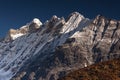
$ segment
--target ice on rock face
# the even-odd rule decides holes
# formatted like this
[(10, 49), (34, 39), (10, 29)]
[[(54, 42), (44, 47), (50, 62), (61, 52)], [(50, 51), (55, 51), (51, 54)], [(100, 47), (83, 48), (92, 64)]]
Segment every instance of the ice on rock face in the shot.
[(75, 27), (76, 29), (79, 24), (84, 18), (84, 16), (77, 12), (73, 12), (75, 13), (70, 14), (67, 20), (67, 21), (63, 27), (60, 33), (67, 33), (75, 29)]
[(42, 27), (42, 23), (39, 19), (35, 18), (33, 20), (29, 25), (29, 33), (36, 32), (40, 27), (41, 25)]
[(39, 26), (43, 25), (42, 24), (42, 23), (38, 18), (34, 18), (32, 22), (38, 25)]

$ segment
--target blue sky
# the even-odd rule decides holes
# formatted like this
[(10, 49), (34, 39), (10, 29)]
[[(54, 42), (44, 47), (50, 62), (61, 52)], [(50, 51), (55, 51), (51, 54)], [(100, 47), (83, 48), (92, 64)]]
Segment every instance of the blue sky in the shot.
[(29, 22), (34, 18), (38, 18), (43, 22), (44, 22), (52, 17), (52, 15), (57, 15), (58, 17), (62, 17), (62, 16), (66, 17), (71, 13), (75, 11), (76, 11), (91, 19), (98, 15), (99, 14), (103, 14), (101, 15), (105, 16), (109, 18), (113, 18), (119, 20), (120, 20), (120, 11), (119, 4), (120, 4), (119, 0), (1, 0), (0, 3), (0, 37), (1, 37), (5, 36), (7, 32), (10, 28), (14, 28), (16, 29), (24, 25)]

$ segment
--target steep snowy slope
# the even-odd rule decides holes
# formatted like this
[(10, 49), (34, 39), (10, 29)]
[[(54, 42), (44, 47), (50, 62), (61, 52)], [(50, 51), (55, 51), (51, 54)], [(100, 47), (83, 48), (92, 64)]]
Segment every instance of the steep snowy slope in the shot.
[[(42, 25), (42, 23), (37, 19), (35, 19), (30, 23), (24, 26), (17, 30), (11, 29), (8, 34), (4, 41), (0, 42), (0, 76), (0, 80), (10, 80), (8, 79), (15, 75), (18, 70), (23, 66), (26, 61), (33, 58), (33, 56), (38, 55), (43, 55), (41, 58), (42, 59), (43, 57), (43, 60), (46, 56), (50, 56), (53, 54), (50, 54), (52, 52), (55, 51), (55, 47), (64, 43), (66, 40), (68, 38), (76, 31), (79, 25), (80, 25), (79, 29), (81, 29), (86, 25), (82, 25), (82, 24), (89, 23), (89, 19), (84, 18), (83, 16), (76, 12), (75, 12), (71, 14), (67, 20), (66, 22), (64, 19), (65, 18), (58, 18), (57, 16), (53, 16), (49, 21)], [(49, 54), (48, 53), (45, 53), (43, 54), (43, 52), (49, 52)], [(9, 78), (4, 78), (7, 77)]]
[(108, 19), (102, 16), (98, 15), (94, 20), (90, 20), (86, 18), (79, 13), (77, 12), (72, 12), (67, 19), (62, 18), (58, 18), (58, 17), (54, 15), (51, 19), (42, 24), (39, 19), (36, 18), (32, 21), (24, 26), (17, 30), (11, 29), (8, 33), (4, 40), (0, 40), (0, 80), (10, 80), (8, 79), (12, 78), (12, 80), (55, 80), (59, 78), (64, 76), (71, 71), (76, 70), (76, 69), (86, 67), (97, 62), (109, 60), (115, 58), (119, 58), (120, 54), (120, 32), (119, 34), (120, 28), (120, 22), (115, 20)]
[[(50, 33), (54, 32), (54, 39), (46, 44), (43, 48), (43, 49), (38, 52), (40, 54), (30, 60), (24, 65), (13, 79), (17, 80), (18, 79), (24, 80), (28, 79), (43, 80), (56, 80), (64, 76), (70, 72), (78, 69), (81, 68), (89, 66), (89, 65), (104, 61), (110, 60), (115, 58), (119, 58), (120, 56), (120, 32), (119, 34), (120, 26), (120, 22), (115, 20), (105, 18), (105, 17), (99, 15), (93, 20), (89, 20), (85, 18), (81, 17), (83, 18), (82, 21), (80, 17), (79, 20), (76, 15), (76, 14), (79, 15), (78, 13), (72, 13), (71, 15), (66, 21), (62, 27), (63, 28), (57, 26), (57, 29), (49, 25), (50, 28), (47, 28), (51, 31)], [(72, 16), (75, 16), (76, 18), (72, 18)], [(62, 32), (62, 31), (66, 31), (67, 32)], [(49, 33), (48, 29), (47, 32)], [(70, 22), (67, 21), (71, 20), (70, 21)]]

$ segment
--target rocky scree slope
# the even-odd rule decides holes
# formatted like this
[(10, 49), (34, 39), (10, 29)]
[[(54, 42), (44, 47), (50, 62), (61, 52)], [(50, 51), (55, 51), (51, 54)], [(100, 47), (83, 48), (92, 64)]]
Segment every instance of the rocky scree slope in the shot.
[[(99, 62), (110, 60), (115, 58), (119, 58), (120, 46), (120, 32), (119, 34), (120, 28), (120, 21), (112, 20), (99, 15), (93, 20), (88, 20), (90, 19), (86, 18), (77, 12), (75, 12), (70, 14), (66, 21), (63, 17), (61, 18), (56, 17), (58, 16), (54, 16), (49, 20), (42, 24), (39, 19), (35, 19), (21, 28), (17, 30), (10, 30), (8, 34), (3, 41), (0, 42), (0, 73), (1, 80), (10, 80), (8, 79), (15, 80), (56, 80), (64, 76), (70, 72), (79, 68), (87, 67), (88, 66), (96, 63)], [(6, 75), (8, 77), (5, 79)]]

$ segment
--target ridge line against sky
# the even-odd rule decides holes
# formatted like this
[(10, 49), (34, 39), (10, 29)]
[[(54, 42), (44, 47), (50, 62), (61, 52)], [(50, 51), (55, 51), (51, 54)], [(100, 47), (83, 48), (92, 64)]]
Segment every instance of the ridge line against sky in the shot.
[(1, 37), (5, 36), (7, 32), (10, 28), (14, 28), (16, 29), (24, 25), (29, 22), (34, 18), (38, 18), (43, 22), (44, 22), (48, 19), (50, 19), (53, 15), (57, 15), (59, 17), (66, 17), (71, 13), (76, 11), (80, 13), (86, 17), (91, 19), (98, 15), (99, 14), (101, 14), (106, 17), (114, 19), (120, 20), (120, 11), (119, 4), (120, 4), (119, 0), (1, 0), (0, 3), (0, 31), (0, 37)]

